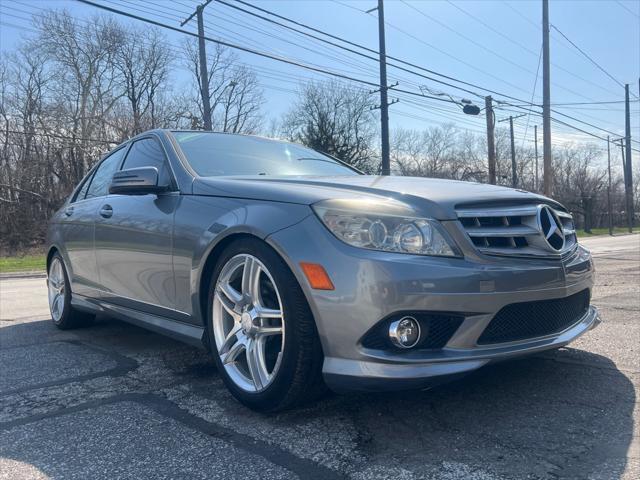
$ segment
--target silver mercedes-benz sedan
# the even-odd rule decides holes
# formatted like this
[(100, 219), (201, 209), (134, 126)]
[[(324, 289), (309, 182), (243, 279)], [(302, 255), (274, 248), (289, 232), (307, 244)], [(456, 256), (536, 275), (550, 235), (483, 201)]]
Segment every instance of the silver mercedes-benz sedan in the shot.
[(366, 176), (336, 159), (299, 145), (256, 137), (196, 131), (153, 130), (135, 137), (109, 153), (94, 167), (52, 219), (48, 234), (48, 293), (52, 319), (59, 328), (76, 327), (101, 312), (209, 349), (227, 387), (237, 399), (254, 410), (270, 411), (285, 409), (317, 397), (327, 386), (335, 391), (425, 388), (496, 361), (564, 346), (600, 322), (596, 309), (589, 304), (595, 269), (589, 252), (577, 242), (572, 216), (556, 201), (529, 192), (490, 185), (424, 178)]

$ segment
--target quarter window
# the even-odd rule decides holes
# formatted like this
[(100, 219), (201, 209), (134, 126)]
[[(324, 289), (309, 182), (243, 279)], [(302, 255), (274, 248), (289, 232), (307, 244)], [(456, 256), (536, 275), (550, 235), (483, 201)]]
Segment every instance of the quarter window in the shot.
[(129, 169), (141, 167), (155, 167), (158, 171), (158, 185), (166, 185), (170, 184), (170, 177), (165, 155), (159, 142), (153, 138), (146, 138), (134, 142), (124, 162), (123, 169)]
[(121, 148), (104, 159), (96, 171), (86, 194), (86, 198), (91, 198), (105, 196), (108, 194), (108, 189), (114, 174), (120, 164), (126, 150), (126, 148)]
[(93, 172), (85, 178), (80, 189), (78, 190), (71, 201), (71, 203), (82, 200), (85, 198), (88, 189), (91, 182), (91, 177), (92, 179)]

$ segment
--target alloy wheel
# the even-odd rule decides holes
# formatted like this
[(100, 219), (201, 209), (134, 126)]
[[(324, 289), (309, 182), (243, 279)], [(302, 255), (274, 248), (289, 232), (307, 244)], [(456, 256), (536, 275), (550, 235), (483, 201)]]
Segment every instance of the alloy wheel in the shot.
[(285, 338), (285, 327), (282, 303), (277, 286), (265, 265), (255, 256), (248, 254), (241, 254), (233, 257), (223, 266), (215, 286), (212, 315), (213, 331), (218, 354), (227, 374), (238, 387), (249, 392), (260, 392), (267, 388), (273, 381), (281, 364)]
[(50, 311), (54, 322), (59, 322), (63, 313), (65, 305), (65, 280), (62, 263), (59, 258), (55, 257), (52, 261), (49, 269), (47, 282), (48, 286), (48, 298)]

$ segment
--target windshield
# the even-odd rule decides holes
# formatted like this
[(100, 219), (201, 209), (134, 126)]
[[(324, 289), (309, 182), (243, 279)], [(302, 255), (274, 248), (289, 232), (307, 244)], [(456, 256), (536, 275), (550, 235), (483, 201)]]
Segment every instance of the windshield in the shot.
[(206, 132), (197, 132), (177, 131), (173, 134), (193, 170), (200, 176), (261, 175), (285, 176), (290, 175), (357, 175), (358, 172), (332, 158), (305, 147), (290, 143), (248, 136)]

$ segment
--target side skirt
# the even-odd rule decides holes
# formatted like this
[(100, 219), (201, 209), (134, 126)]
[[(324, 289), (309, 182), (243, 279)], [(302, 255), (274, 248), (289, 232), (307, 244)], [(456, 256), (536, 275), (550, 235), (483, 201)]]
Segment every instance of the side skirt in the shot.
[(205, 345), (203, 342), (204, 328), (159, 316), (109, 303), (103, 301), (101, 302), (73, 293), (71, 305), (79, 310), (95, 313), (98, 313), (113, 317), (189, 344), (204, 349)]

